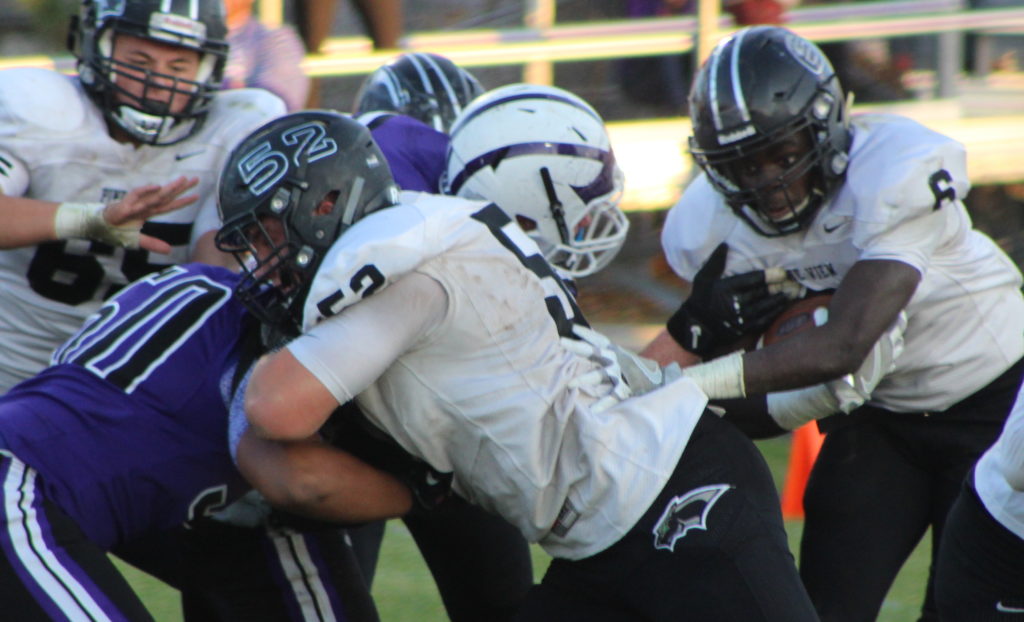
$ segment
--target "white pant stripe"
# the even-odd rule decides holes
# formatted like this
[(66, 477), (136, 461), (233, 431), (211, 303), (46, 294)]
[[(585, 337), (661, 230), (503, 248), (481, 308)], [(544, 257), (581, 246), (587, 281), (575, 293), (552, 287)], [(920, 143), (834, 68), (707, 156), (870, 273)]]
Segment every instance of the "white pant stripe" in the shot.
[(0, 449), (0, 454), (8, 456), (11, 465), (7, 476), (3, 482), (3, 498), (7, 532), (14, 550), (23, 566), (63, 613), (71, 620), (89, 619), (98, 622), (103, 622), (111, 620), (88, 592), (62, 564), (48, 547), (43, 537), (34, 506), (36, 472), (8, 452)]
[(270, 536), (278, 553), (278, 559), (283, 569), (285, 578), (291, 586), (295, 597), (298, 603), (303, 620), (307, 622), (337, 622), (336, 616), (318, 570), (310, 556), (304, 537), (300, 534), (286, 530), (270, 532)]

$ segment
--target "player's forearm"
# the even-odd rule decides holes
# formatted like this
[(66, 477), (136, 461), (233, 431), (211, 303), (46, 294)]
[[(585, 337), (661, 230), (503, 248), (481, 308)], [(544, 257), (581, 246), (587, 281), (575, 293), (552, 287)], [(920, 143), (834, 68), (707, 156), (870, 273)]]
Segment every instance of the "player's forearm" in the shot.
[(58, 207), (57, 203), (21, 197), (4, 196), (0, 193), (0, 213), (5, 224), (0, 229), (0, 248), (15, 248), (33, 245), (57, 239), (55, 227), (55, 217)]
[(253, 486), (262, 493), (270, 504), (297, 514), (321, 520), (344, 523), (364, 522), (401, 516), (408, 512), (413, 502), (409, 489), (390, 474), (370, 466), (346, 452), (329, 446), (317, 440), (285, 442), (267, 441), (247, 432), (239, 442), (238, 467)]

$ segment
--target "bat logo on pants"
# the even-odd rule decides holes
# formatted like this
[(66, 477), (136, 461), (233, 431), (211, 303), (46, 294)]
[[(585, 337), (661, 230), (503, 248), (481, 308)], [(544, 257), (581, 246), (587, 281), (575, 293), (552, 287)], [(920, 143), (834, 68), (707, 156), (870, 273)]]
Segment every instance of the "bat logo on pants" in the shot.
[(655, 548), (674, 551), (675, 542), (686, 535), (692, 529), (707, 530), (707, 517), (712, 507), (723, 494), (733, 487), (727, 484), (718, 484), (697, 488), (674, 498), (668, 503), (662, 515), (653, 528)]

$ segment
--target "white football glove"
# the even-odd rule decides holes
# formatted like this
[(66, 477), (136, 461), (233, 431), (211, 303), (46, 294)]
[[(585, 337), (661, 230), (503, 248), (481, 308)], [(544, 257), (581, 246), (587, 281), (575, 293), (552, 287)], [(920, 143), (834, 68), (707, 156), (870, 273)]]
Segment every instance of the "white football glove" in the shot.
[(881, 336), (856, 372), (826, 383), (837, 400), (839, 410), (844, 413), (849, 413), (869, 399), (872, 393), (881, 380), (895, 368), (896, 360), (904, 349), (904, 334), (907, 324), (907, 314), (901, 310), (894, 322)]
[(880, 381), (895, 368), (896, 360), (902, 352), (904, 344), (903, 336), (907, 323), (906, 313), (901, 311), (892, 326), (881, 336), (856, 372), (825, 383), (791, 391), (768, 393), (767, 398), (768, 412), (782, 429), (792, 430), (809, 421), (822, 418), (840, 412), (848, 414), (868, 400)]
[(591, 406), (591, 411), (596, 413), (608, 409), (633, 394), (624, 377), (617, 353), (617, 348), (603, 335), (589, 328), (577, 325), (572, 330), (579, 339), (561, 338), (562, 345), (571, 352), (597, 363), (601, 368), (586, 373), (571, 380), (568, 386), (572, 388), (581, 388), (593, 395), (605, 394)]

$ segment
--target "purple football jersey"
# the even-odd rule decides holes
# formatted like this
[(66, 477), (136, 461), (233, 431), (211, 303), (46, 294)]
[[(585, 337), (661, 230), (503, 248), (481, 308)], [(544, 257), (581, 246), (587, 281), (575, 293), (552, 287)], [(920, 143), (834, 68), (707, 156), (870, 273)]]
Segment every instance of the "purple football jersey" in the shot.
[(228, 402), (243, 339), (255, 324), (231, 293), (239, 276), (225, 269), (193, 264), (173, 267), (135, 282), (110, 300), (55, 352), (52, 366), (0, 397), (0, 443), (39, 473), (45, 494), (75, 520), (91, 540), (106, 549), (149, 532), (165, 529), (220, 509), (249, 489), (228, 454)]
[(439, 180), (445, 168), (449, 137), (416, 119), (403, 115), (387, 113), (377, 116), (367, 123), (373, 137), (381, 149), (390, 167), (396, 183), (403, 190), (439, 193)]

